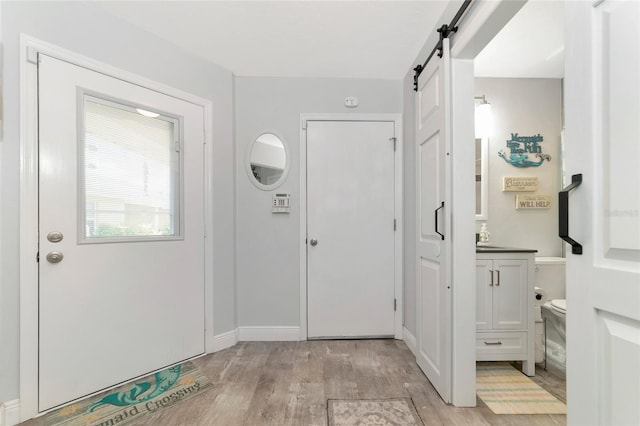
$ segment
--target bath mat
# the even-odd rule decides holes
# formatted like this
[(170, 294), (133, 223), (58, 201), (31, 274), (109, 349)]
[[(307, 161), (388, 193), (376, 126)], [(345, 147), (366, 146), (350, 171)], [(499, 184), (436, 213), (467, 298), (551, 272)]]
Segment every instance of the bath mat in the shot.
[(328, 400), (327, 406), (329, 426), (365, 426), (369, 425), (382, 426), (424, 426), (416, 410), (412, 400), (409, 398), (398, 398), (396, 399), (369, 399), (347, 400)]
[(477, 394), (488, 407), (496, 414), (566, 414), (566, 405), (536, 384), (523, 374), (507, 363), (495, 363), (478, 363), (476, 368), (477, 388)]
[(134, 422), (142, 416), (157, 411), (193, 396), (212, 386), (209, 381), (192, 362), (185, 362), (139, 379), (89, 398), (48, 413), (45, 417), (45, 425), (50, 426), (58, 425), (73, 426), (124, 425)]

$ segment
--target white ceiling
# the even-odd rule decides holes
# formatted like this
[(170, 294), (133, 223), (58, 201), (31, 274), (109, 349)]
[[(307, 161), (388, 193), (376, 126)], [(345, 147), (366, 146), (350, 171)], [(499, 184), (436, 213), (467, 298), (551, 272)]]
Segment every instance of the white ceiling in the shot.
[[(429, 35), (440, 25), (447, 0), (425, 0), (403, 1), (366, 0), (354, 1), (323, 0), (251, 1), (242, 0), (168, 1), (129, 1), (91, 1), (95, 6), (242, 76), (323, 77), (401, 79), (412, 66), (416, 56)], [(475, 61), (476, 77), (495, 77), (561, 78), (563, 74), (564, 45), (563, 0), (530, 0), (479, 55)]]
[(479, 77), (557, 78), (562, 78), (564, 74), (564, 3), (559, 0), (529, 0), (516, 15), (475, 59), (475, 75)]
[(251, 1), (237, 0), (233, 1), (99, 1), (91, 4), (127, 21), (227, 69), (240, 76), (328, 77), (400, 79), (404, 77), (427, 38), (440, 24), (439, 20), (447, 2), (439, 0), (405, 1), (305, 1)]

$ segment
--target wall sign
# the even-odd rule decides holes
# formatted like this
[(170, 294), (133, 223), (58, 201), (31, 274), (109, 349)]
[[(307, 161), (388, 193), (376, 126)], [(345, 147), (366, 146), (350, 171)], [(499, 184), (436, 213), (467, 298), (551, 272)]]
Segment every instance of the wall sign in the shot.
[(524, 177), (503, 177), (503, 185), (502, 192), (533, 192), (537, 191), (538, 185), (538, 178), (534, 176), (528, 176)]
[[(511, 139), (506, 141), (507, 148), (509, 149), (509, 154), (504, 150), (500, 150), (498, 154), (501, 157), (507, 162), (518, 168), (531, 167), (537, 167), (543, 164), (544, 161), (551, 161), (551, 155), (542, 153), (542, 147), (538, 144), (543, 141), (543, 137), (539, 134), (532, 136), (521, 136), (516, 133), (511, 133)], [(530, 153), (532, 157), (539, 159), (537, 160), (530, 160)]]
[(516, 209), (546, 209), (550, 208), (551, 204), (551, 195), (539, 195), (519, 194), (515, 196), (516, 204)]

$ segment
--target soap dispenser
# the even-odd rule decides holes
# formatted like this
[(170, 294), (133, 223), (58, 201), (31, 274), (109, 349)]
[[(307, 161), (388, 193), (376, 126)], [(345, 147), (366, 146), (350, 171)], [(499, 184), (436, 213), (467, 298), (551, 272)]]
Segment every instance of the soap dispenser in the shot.
[(481, 226), (479, 234), (479, 240), (478, 245), (488, 245), (489, 243), (490, 232), (487, 230), (487, 226), (486, 223), (482, 223)]

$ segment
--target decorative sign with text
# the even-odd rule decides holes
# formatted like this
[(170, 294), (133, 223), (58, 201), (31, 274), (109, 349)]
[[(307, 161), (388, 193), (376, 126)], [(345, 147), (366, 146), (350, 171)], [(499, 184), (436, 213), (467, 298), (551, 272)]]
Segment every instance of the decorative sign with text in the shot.
[(533, 192), (537, 191), (538, 185), (538, 178), (534, 176), (528, 176), (524, 177), (503, 177), (503, 185), (502, 192)]
[(550, 208), (551, 204), (551, 195), (537, 195), (519, 194), (515, 196), (516, 204), (516, 209), (546, 209)]
[(506, 141), (507, 147), (509, 150), (508, 154), (505, 150), (500, 150), (498, 154), (501, 157), (507, 162), (514, 166), (519, 168), (532, 167), (537, 167), (543, 164), (544, 161), (551, 161), (551, 155), (542, 153), (542, 147), (538, 144), (543, 141), (543, 137), (539, 134), (532, 136), (521, 136), (517, 133), (511, 133), (511, 139)]

